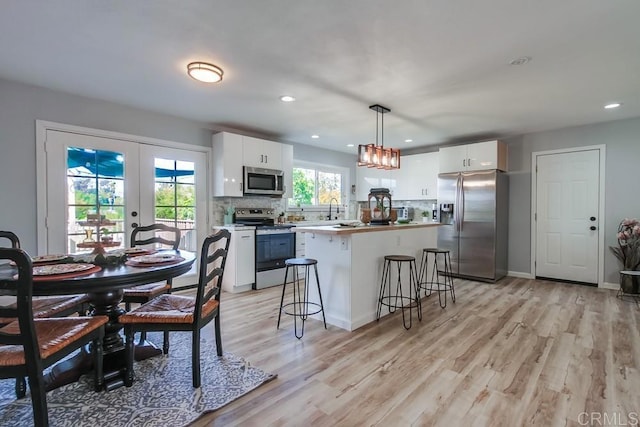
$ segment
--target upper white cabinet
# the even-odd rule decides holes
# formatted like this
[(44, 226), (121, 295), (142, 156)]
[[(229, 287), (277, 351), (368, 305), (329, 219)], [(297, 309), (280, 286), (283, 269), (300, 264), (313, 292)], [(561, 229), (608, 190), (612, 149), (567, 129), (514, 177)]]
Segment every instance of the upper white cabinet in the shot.
[(293, 146), (286, 144), (281, 144), (282, 155), (281, 156), (281, 169), (284, 173), (284, 198), (289, 198), (293, 197)]
[(282, 144), (270, 141), (263, 140), (256, 138), (243, 136), (243, 160), (244, 166), (282, 170)]
[(390, 170), (364, 167), (356, 167), (356, 197), (357, 201), (367, 201), (371, 188), (389, 188), (392, 194), (392, 198), (396, 187), (394, 179)]
[(255, 167), (280, 170), (284, 171), (284, 185), (285, 193), (284, 197), (291, 197), (293, 184), (292, 176), (293, 164), (293, 146), (259, 139), (226, 132), (221, 132), (213, 135), (213, 196), (243, 197), (243, 166)]
[(405, 156), (401, 156), (400, 169), (394, 171), (396, 188), (392, 196), (395, 200), (414, 200), (437, 199), (437, 181), (439, 170), (439, 153), (437, 152), (419, 154)]
[(226, 132), (221, 132), (213, 135), (213, 169), (212, 173), (213, 181), (213, 196), (242, 197), (243, 193), (243, 136)]
[(496, 140), (472, 144), (441, 148), (439, 152), (439, 173), (495, 169), (507, 171), (507, 146), (502, 142)]

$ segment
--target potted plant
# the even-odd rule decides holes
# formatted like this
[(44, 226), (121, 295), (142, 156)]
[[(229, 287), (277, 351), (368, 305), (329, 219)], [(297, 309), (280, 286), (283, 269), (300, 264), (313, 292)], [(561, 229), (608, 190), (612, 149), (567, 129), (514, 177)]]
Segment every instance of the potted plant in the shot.
[[(636, 271), (640, 266), (640, 221), (637, 219), (631, 219), (625, 218), (619, 224), (617, 236), (618, 246), (610, 246), (611, 250), (616, 257), (623, 265), (623, 270), (630, 271)], [(638, 280), (635, 276), (621, 275), (621, 288), (624, 293), (640, 293), (640, 284)]]
[(373, 210), (373, 218), (378, 219), (382, 217), (382, 211), (383, 207), (382, 202), (381, 200), (377, 200), (375, 208)]
[(424, 223), (428, 223), (430, 221), (429, 214), (430, 214), (429, 211), (425, 210), (426, 211), (422, 211), (422, 222)]
[(113, 236), (110, 235), (110, 230), (106, 228), (102, 228), (100, 229), (101, 237), (101, 241), (104, 243), (111, 243), (113, 240)]

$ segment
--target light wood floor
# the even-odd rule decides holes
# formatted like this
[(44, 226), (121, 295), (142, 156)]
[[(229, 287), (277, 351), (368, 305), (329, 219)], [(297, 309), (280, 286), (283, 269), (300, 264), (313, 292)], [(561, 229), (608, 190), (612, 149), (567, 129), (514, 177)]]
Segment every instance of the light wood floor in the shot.
[(222, 294), (223, 350), (245, 357), (253, 365), (277, 374), (278, 378), (216, 412), (203, 416), (193, 426), (266, 425), (291, 426), (408, 426), (439, 425), (443, 426), (596, 425), (637, 425), (640, 412), (640, 309), (633, 300), (619, 300), (612, 291), (561, 283), (505, 278), (496, 285), (456, 280), (457, 302), (440, 309), (436, 296), (423, 300), (423, 319), (406, 332), (399, 312), (350, 333), (331, 326), (325, 331), (320, 321), (308, 320), (303, 340), (294, 338), (292, 318), (284, 315), (280, 330), (275, 330), (281, 287), (241, 294)]

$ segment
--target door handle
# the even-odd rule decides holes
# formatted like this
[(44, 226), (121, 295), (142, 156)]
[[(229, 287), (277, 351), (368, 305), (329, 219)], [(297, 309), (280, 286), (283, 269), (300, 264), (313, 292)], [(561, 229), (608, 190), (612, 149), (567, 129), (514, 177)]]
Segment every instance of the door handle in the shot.
[(596, 227), (594, 226), (590, 226), (590, 230), (593, 231), (597, 230), (596, 229)]

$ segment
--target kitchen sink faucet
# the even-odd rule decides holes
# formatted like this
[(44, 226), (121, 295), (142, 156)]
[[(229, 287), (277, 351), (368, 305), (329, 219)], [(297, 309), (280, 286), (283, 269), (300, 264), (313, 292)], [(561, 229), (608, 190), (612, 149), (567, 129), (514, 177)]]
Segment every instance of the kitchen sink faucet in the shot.
[(327, 217), (328, 221), (332, 219), (332, 214), (331, 216), (332, 210), (332, 202), (335, 201), (336, 203), (336, 212), (337, 216), (340, 212), (339, 211), (339, 203), (337, 199), (335, 198), (331, 198), (329, 206), (329, 213)]

